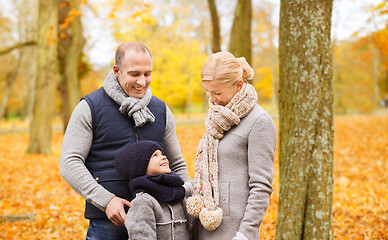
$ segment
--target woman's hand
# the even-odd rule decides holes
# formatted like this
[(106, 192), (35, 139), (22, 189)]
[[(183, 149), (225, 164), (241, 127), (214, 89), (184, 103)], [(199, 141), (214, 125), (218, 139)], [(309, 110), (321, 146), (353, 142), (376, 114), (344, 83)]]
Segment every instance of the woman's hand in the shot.
[(193, 184), (190, 182), (185, 182), (183, 186), (185, 189), (185, 197), (187, 198), (192, 196), (193, 192)]
[(249, 240), (242, 234), (243, 233), (237, 232), (236, 236), (231, 240)]

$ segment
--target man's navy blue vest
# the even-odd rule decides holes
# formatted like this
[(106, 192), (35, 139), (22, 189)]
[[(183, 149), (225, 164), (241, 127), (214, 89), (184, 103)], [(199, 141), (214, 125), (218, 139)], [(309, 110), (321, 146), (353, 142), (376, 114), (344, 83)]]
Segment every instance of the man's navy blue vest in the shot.
[[(133, 118), (121, 114), (119, 110), (119, 105), (107, 95), (103, 88), (101, 88), (87, 95), (82, 99), (86, 100), (91, 110), (93, 134), (93, 139), (90, 151), (84, 163), (96, 181), (109, 191), (117, 196), (131, 201), (131, 195), (128, 188), (128, 182), (121, 177), (114, 166), (114, 157), (128, 144), (136, 141), (147, 140), (155, 141), (163, 146), (164, 137), (166, 122), (166, 104), (153, 95), (148, 107), (155, 117), (155, 122), (152, 123), (148, 122), (144, 126), (136, 128), (135, 127)], [(96, 219), (107, 218), (105, 213), (86, 201), (85, 214), (85, 218), (90, 219)]]

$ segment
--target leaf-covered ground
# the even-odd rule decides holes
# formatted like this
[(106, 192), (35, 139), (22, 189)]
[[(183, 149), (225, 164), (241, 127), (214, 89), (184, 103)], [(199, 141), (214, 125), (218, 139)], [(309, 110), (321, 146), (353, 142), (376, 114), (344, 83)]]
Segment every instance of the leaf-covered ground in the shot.
[[(83, 217), (84, 202), (66, 183), (59, 175), (59, 159), (61, 143), (63, 135), (57, 132), (53, 138), (53, 154), (48, 156), (40, 155), (28, 155), (24, 153), (27, 147), (28, 140), (27, 133), (0, 134), (0, 239), (84, 239), (88, 223)], [(335, 146), (333, 226), (335, 239), (388, 239), (388, 115), (352, 116), (336, 116), (335, 121)], [(186, 160), (191, 176), (193, 176), (194, 164), (194, 158), (199, 140), (204, 132), (203, 124), (184, 124), (176, 126), (183, 154)], [(261, 239), (274, 239), (276, 223), (279, 184), (278, 179), (278, 156), (276, 152), (274, 187), (274, 192), (261, 229)], [(12, 221), (14, 215), (22, 216), (22, 220)]]

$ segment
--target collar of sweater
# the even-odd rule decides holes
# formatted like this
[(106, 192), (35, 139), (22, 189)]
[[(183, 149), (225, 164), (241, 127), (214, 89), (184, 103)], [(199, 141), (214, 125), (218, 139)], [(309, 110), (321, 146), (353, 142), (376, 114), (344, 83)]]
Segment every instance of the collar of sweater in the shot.
[(113, 100), (120, 106), (119, 110), (123, 115), (127, 115), (134, 118), (135, 123), (135, 127), (140, 127), (148, 122), (152, 122), (151, 123), (155, 121), (155, 117), (152, 113), (147, 107), (150, 102), (152, 98), (152, 93), (150, 87), (148, 87), (145, 93), (142, 98), (129, 97), (122, 88), (118, 82), (117, 78), (112, 70), (106, 78), (103, 83), (103, 87), (108, 96)]

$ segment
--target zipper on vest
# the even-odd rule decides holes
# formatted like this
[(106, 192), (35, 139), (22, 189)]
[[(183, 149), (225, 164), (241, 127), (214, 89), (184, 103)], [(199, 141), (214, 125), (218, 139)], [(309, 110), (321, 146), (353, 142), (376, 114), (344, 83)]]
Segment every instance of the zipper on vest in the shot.
[(139, 142), (138, 138), (138, 134), (136, 130), (136, 128), (134, 128), (134, 130), (136, 138), (136, 142)]

